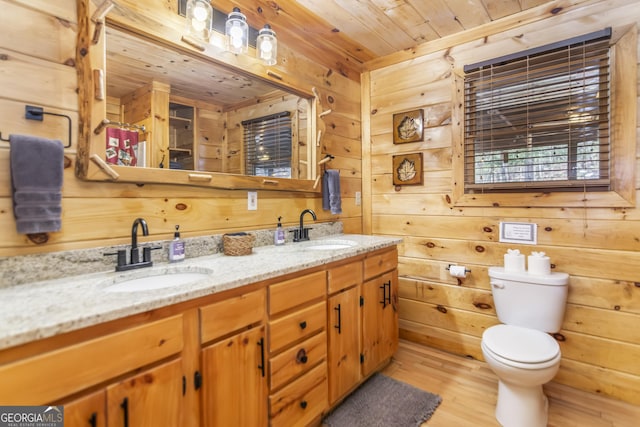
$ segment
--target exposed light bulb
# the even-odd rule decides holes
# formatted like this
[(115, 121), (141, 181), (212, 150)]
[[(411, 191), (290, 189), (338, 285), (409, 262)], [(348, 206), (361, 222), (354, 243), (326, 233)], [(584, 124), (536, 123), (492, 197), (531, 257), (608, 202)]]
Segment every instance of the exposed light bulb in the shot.
[(193, 16), (195, 20), (202, 21), (206, 20), (207, 16), (207, 11), (203, 4), (199, 2), (195, 7), (193, 11)]
[(208, 42), (210, 38), (212, 25), (213, 10), (208, 1), (200, 0), (188, 0), (186, 15), (186, 34), (201, 40)]
[(257, 39), (256, 53), (258, 58), (262, 60), (267, 65), (275, 65), (277, 62), (277, 39), (275, 33), (267, 23), (259, 32)]
[(271, 53), (273, 49), (273, 44), (268, 40), (266, 40), (262, 42), (261, 47), (262, 54), (265, 55), (270, 56)]
[(226, 46), (228, 50), (234, 53), (246, 53), (248, 49), (248, 26), (245, 15), (241, 13), (239, 8), (235, 7), (229, 15), (225, 25), (225, 30), (227, 42)]
[(202, 20), (193, 18), (195, 19), (192, 19), (191, 23), (193, 30), (199, 32), (205, 29), (206, 25), (206, 22)]

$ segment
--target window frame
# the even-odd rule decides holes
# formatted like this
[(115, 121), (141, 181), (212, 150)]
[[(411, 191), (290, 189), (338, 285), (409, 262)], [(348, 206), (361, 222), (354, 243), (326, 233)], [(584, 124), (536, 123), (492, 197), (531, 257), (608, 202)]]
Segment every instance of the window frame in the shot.
[(549, 190), (484, 193), (465, 193), (465, 174), (464, 83), (464, 76), (454, 73), (453, 80), (453, 145), (452, 149), (453, 187), (451, 203), (456, 206), (463, 206), (564, 207), (635, 207), (636, 184), (635, 173), (637, 159), (636, 155), (637, 123), (636, 125), (637, 95), (637, 28), (632, 26), (627, 30), (613, 32), (610, 55), (611, 98), (610, 105), (611, 152), (610, 159), (610, 191), (561, 192)]
[[(294, 130), (293, 125), (294, 115), (289, 111), (282, 111), (282, 112), (269, 115), (248, 120), (242, 121), (243, 165), (243, 170), (245, 174), (268, 178), (293, 178), (294, 168), (293, 169), (295, 155), (293, 149)], [(279, 145), (287, 146), (289, 155), (288, 164), (289, 176), (280, 176), (271, 174), (267, 175), (257, 175), (255, 169), (260, 166), (260, 162), (257, 158), (253, 161), (249, 160), (249, 155), (256, 152), (255, 142), (252, 142), (253, 146), (250, 151), (248, 146), (250, 135), (258, 136), (253, 126), (258, 127), (264, 126), (268, 128), (263, 134), (275, 134), (278, 129), (282, 126), (283, 130), (288, 128), (288, 141), (282, 141), (280, 137), (276, 137), (272, 146), (279, 155), (280, 151)], [(279, 156), (276, 162), (282, 162), (285, 157)], [(284, 124), (279, 121), (286, 121), (288, 127)], [(277, 142), (277, 147), (274, 142)]]

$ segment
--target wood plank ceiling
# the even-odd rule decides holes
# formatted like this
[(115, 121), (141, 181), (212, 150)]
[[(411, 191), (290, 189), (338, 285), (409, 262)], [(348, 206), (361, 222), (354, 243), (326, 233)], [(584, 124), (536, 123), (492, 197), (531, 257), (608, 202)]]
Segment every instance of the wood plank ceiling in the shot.
[[(508, 23), (539, 18), (591, 0), (316, 0), (211, 0), (212, 7), (224, 12), (240, 7), (252, 27), (259, 28), (268, 22), (277, 33), (280, 44), (302, 54), (327, 68), (327, 73), (338, 72), (358, 82), (362, 71), (389, 63), (389, 58), (400, 55), (396, 62), (410, 56), (423, 46), (445, 44), (447, 39), (470, 30), (475, 38), (488, 36), (482, 25), (498, 20)], [(153, 80), (171, 84), (173, 94), (193, 99), (214, 99), (224, 109), (236, 107), (249, 99), (258, 99), (274, 92), (274, 87), (230, 70), (214, 69), (210, 64), (184, 54), (171, 51), (109, 28), (107, 36), (107, 93), (111, 96), (120, 97)], [(177, 9), (177, 0), (168, 7)]]
[(235, 6), (240, 7), (252, 27), (259, 28), (268, 22), (276, 32), (282, 44), (295, 46), (295, 50), (323, 65), (350, 77), (363, 71), (368, 63), (389, 55), (479, 27), (490, 22), (514, 16), (522, 12), (540, 7), (539, 15), (554, 13), (581, 1), (517, 0), (212, 0), (212, 6), (223, 11), (231, 10)]

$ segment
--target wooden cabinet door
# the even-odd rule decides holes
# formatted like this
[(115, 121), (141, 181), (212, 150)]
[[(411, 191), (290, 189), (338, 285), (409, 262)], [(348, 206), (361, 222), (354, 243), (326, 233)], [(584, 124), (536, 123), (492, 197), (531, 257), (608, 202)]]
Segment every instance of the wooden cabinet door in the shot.
[(108, 427), (174, 427), (183, 424), (181, 420), (182, 412), (183, 392), (181, 364), (181, 360), (177, 359), (146, 371), (114, 384), (107, 387), (107, 417)]
[(65, 427), (106, 427), (106, 393), (104, 389), (79, 398), (73, 401), (64, 404), (64, 423)]
[(367, 281), (363, 284), (362, 294), (364, 301), (362, 313), (362, 351), (363, 357), (362, 370), (363, 376), (369, 375), (384, 361), (392, 356), (397, 349), (399, 336), (398, 325), (398, 280), (397, 269), (371, 280)]
[(357, 384), (361, 378), (360, 371), (360, 312), (359, 308), (360, 292), (360, 287), (356, 286), (329, 297), (328, 303), (327, 324), (328, 334), (328, 360), (329, 382), (329, 399), (330, 405), (334, 403)]
[(267, 396), (265, 339), (265, 326), (257, 328), (234, 335), (202, 349), (203, 396), (202, 407), (205, 427), (235, 426), (240, 427), (258, 427), (267, 425)]

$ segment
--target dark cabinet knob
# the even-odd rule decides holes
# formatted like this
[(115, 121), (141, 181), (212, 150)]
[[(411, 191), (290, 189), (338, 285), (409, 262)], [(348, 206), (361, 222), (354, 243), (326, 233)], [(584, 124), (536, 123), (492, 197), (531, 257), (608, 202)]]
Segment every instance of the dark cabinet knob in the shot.
[(302, 409), (306, 409), (307, 405), (308, 405), (307, 401), (304, 401), (304, 400), (300, 402), (300, 406)]
[(296, 357), (296, 361), (303, 364), (307, 363), (308, 359), (305, 349), (300, 349), (297, 354)]
[(307, 325), (307, 322), (305, 321), (301, 321), (299, 325), (301, 329), (304, 329), (302, 330), (306, 329)]

